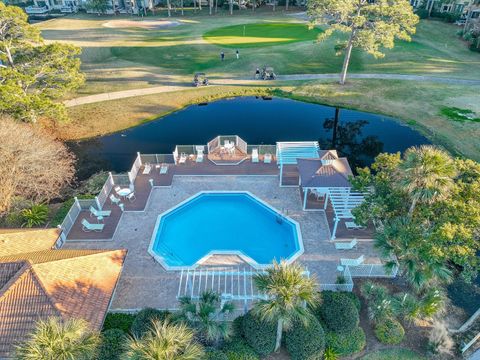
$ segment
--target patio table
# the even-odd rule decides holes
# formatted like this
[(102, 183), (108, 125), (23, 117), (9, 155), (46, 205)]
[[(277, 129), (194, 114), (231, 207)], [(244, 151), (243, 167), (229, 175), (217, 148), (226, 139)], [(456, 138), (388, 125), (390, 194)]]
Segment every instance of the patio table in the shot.
[(120, 196), (124, 198), (129, 195), (132, 191), (128, 188), (123, 188), (121, 189), (116, 193)]

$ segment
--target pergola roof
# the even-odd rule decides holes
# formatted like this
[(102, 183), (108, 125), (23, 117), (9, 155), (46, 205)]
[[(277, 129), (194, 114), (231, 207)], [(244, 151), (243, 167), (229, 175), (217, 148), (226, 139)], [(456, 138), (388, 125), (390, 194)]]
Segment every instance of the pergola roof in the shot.
[(305, 141), (303, 142), (277, 142), (277, 161), (278, 165), (293, 165), (297, 164), (297, 159), (304, 158), (304, 159), (313, 158), (319, 158), (319, 151), (320, 151), (318, 142), (314, 141)]
[(317, 188), (340, 187), (351, 187), (348, 177), (353, 175), (347, 159), (345, 158), (328, 158), (327, 162), (323, 159), (298, 159), (297, 166), (301, 182), (300, 183), (303, 188)]
[(359, 192), (352, 191), (350, 187), (346, 188), (330, 188), (329, 191), (330, 200), (336, 219), (352, 219), (353, 217), (351, 211), (358, 206), (364, 201), (364, 194)]

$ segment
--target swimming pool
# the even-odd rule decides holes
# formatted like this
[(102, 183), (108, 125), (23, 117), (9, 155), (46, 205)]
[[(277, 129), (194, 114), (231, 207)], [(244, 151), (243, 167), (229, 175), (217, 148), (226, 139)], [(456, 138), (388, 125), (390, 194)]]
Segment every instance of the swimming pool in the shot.
[(200, 192), (159, 216), (153, 232), (149, 249), (149, 253), (168, 270), (193, 269), (214, 254), (235, 254), (255, 268), (263, 268), (271, 264), (274, 260), (279, 261), (283, 259), (290, 263), (304, 252), (299, 223), (283, 215), (272, 207), (248, 192)]

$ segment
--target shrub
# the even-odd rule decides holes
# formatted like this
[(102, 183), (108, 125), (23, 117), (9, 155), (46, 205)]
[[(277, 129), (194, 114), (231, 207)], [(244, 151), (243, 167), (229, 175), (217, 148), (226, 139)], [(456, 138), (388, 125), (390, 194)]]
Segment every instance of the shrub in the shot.
[(35, 204), (30, 207), (21, 211), (22, 222), (22, 226), (30, 228), (44, 224), (47, 220), (48, 216), (48, 206), (44, 204)]
[(418, 9), (416, 12), (416, 13), (419, 17), (420, 19), (424, 19), (428, 18), (428, 14), (429, 14), (428, 10), (424, 9)]
[(339, 355), (338, 354), (333, 348), (329, 347), (328, 346), (325, 350), (324, 355), (324, 360), (337, 360), (339, 359)]
[(118, 329), (111, 329), (102, 333), (101, 341), (96, 358), (96, 360), (115, 360), (119, 359), (123, 351), (123, 346), (125, 342), (126, 338), (125, 334), (122, 330)]
[(214, 348), (206, 348), (205, 351), (204, 360), (228, 360), (228, 358), (226, 354), (222, 351)]
[(245, 340), (237, 338), (225, 344), (222, 350), (226, 355), (228, 360), (259, 360), (260, 358), (252, 348), (247, 344)]
[(231, 326), (232, 333), (231, 338), (236, 338), (243, 337), (243, 327), (244, 315), (243, 317), (242, 315), (235, 318), (232, 323), (232, 328)]
[(121, 330), (127, 334), (130, 330), (135, 318), (135, 315), (123, 313), (108, 313), (105, 319), (102, 331), (104, 332), (113, 329), (117, 329)]
[(249, 311), (244, 317), (243, 322), (243, 334), (246, 341), (260, 356), (265, 356), (274, 351), (276, 339), (276, 324), (271, 322), (263, 321)]
[(351, 296), (344, 292), (322, 291), (322, 302), (319, 307), (312, 309), (314, 313), (321, 322), (323, 322), (330, 331), (345, 333), (349, 333), (359, 325), (359, 312)]
[(131, 329), (132, 334), (140, 337), (141, 336), (150, 329), (153, 320), (158, 320), (163, 321), (166, 319), (171, 317), (171, 313), (167, 311), (161, 311), (156, 309), (150, 308), (146, 308), (138, 312), (132, 324)]
[(343, 333), (327, 332), (325, 336), (325, 340), (327, 347), (330, 347), (334, 352), (340, 356), (344, 356), (356, 353), (362, 351), (366, 344), (366, 339), (365, 334), (362, 328), (357, 327), (349, 333)]
[(375, 334), (378, 340), (384, 344), (395, 345), (401, 343), (404, 337), (405, 333), (404, 329), (400, 323), (396, 319), (388, 318), (375, 325)]
[(296, 323), (286, 332), (285, 341), (286, 348), (290, 354), (292, 360), (319, 360), (323, 359), (323, 355), (325, 348), (325, 340), (323, 328), (317, 319), (312, 317), (310, 321), (306, 326), (302, 323)]
[[(53, 217), (50, 223), (50, 226), (55, 227), (61, 224), (65, 218), (70, 209), (74, 202), (74, 198), (69, 198), (71, 199), (66, 200), (57, 211)], [(79, 199), (91, 199), (95, 197), (96, 196), (90, 195), (80, 195), (76, 197)]]

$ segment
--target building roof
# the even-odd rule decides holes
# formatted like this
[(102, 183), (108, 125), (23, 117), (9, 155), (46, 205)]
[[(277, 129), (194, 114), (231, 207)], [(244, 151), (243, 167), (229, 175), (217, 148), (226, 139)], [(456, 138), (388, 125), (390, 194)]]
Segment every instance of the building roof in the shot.
[(51, 228), (47, 229), (0, 229), (0, 257), (3, 256), (35, 251), (44, 250), (53, 248), (61, 232), (60, 228)]
[(93, 329), (100, 330), (123, 266), (127, 250), (48, 250), (43, 251), (18, 254), (0, 258), (0, 358), (5, 358), (11, 356), (16, 342), (23, 340), (35, 327), (36, 321), (52, 316), (58, 316), (64, 319), (79, 318), (86, 320)]
[(321, 157), (316, 159), (297, 159), (297, 166), (299, 173), (302, 187), (306, 188), (335, 187), (351, 187), (348, 177), (353, 175), (347, 159), (345, 158), (338, 158), (335, 151), (321, 151)]

